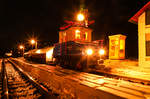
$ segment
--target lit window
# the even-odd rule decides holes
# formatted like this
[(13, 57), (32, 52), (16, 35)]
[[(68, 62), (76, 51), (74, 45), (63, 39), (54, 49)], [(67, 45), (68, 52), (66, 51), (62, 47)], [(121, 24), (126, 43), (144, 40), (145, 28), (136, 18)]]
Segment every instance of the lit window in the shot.
[(85, 40), (87, 40), (87, 36), (88, 34), (89, 33), (85, 32), (84, 37)]
[(120, 40), (120, 50), (123, 50), (124, 48), (124, 44), (125, 46), (124, 42), (125, 44), (124, 40)]
[(76, 39), (80, 39), (80, 32), (81, 31), (77, 30), (75, 32), (75, 37)]

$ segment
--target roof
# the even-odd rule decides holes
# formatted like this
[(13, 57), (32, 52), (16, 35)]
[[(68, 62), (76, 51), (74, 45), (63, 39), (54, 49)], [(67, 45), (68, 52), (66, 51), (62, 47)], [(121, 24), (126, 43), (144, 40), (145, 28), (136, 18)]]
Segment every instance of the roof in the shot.
[(126, 36), (121, 34), (115, 34), (117, 35), (112, 35), (108, 37), (111, 38), (117, 38), (115, 37), (119, 38), (117, 37), (126, 38)]
[(140, 9), (134, 16), (129, 19), (129, 22), (137, 24), (138, 22), (138, 17), (144, 12), (148, 9), (150, 9), (150, 1)]
[(92, 31), (92, 29), (88, 27), (77, 26), (74, 26), (70, 27), (66, 29), (60, 31), (60, 32), (69, 30), (73, 28), (75, 28), (76, 30), (76, 28), (80, 29), (84, 30), (82, 29), (87, 29)]

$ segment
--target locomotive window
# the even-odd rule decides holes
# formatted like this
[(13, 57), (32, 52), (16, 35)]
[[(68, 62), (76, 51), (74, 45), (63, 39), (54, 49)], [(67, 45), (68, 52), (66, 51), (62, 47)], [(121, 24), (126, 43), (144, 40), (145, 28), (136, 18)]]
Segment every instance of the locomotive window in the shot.
[(75, 37), (76, 39), (80, 39), (80, 32), (81, 31), (77, 30), (75, 32)]
[(150, 10), (147, 10), (146, 13), (146, 19), (145, 22), (146, 20), (146, 25), (150, 25)]
[(87, 36), (88, 34), (89, 33), (85, 32), (84, 37), (85, 40), (87, 40)]

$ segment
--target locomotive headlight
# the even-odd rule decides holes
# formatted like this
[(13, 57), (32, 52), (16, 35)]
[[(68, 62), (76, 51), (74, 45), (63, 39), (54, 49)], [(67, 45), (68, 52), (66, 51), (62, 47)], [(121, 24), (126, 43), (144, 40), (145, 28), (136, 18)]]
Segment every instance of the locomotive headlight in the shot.
[(86, 51), (87, 55), (92, 55), (93, 54), (93, 50), (91, 49), (87, 49)]
[(100, 55), (104, 55), (105, 53), (104, 49), (100, 49), (99, 52)]

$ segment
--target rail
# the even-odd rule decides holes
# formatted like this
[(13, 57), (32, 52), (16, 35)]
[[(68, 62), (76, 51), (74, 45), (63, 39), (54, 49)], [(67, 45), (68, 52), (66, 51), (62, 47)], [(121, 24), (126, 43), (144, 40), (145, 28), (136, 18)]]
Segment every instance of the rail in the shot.
[(5, 61), (4, 63), (5, 59), (3, 59), (2, 62), (2, 67), (1, 71), (2, 75), (2, 99), (9, 99), (8, 86), (7, 73), (6, 74)]

